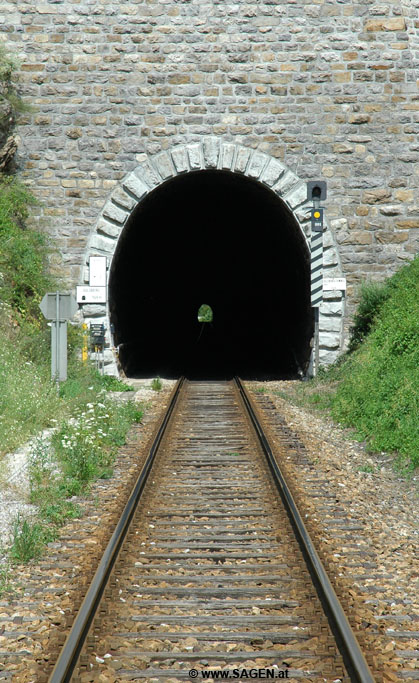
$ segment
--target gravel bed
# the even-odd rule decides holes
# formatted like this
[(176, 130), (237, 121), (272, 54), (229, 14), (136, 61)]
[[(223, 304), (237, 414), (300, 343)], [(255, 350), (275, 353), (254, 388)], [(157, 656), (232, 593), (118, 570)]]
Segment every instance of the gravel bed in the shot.
[[(374, 667), (384, 681), (418, 681), (418, 570), (417, 479), (408, 480), (397, 475), (392, 466), (392, 457), (387, 454), (368, 454), (364, 446), (348, 437), (348, 431), (338, 426), (330, 419), (293, 405), (272, 392), (290, 390), (290, 382), (253, 382), (248, 384), (266, 422), (272, 424), (274, 414), (283, 416), (289, 429), (303, 445), (304, 459), (297, 455), (280, 464), (293, 480), (293, 492), (304, 515), (309, 531), (325, 550), (322, 557), (339, 595), (346, 604), (359, 639), (371, 653)], [(362, 471), (367, 464), (374, 472)], [(275, 441), (275, 429), (271, 427), (271, 435)]]
[[(132, 426), (126, 445), (119, 449), (113, 477), (107, 480), (100, 480), (92, 485), (89, 497), (76, 499), (82, 511), (81, 518), (69, 522), (63, 527), (59, 538), (48, 546), (42, 559), (27, 565), (15, 566), (13, 572), (14, 590), (0, 598), (0, 680), (11, 680), (17, 683), (42, 682), (47, 680), (51, 668), (50, 661), (57, 648), (57, 644), (62, 642), (82, 599), (121, 512), (124, 503), (146, 456), (152, 436), (166, 408), (174, 381), (163, 381), (163, 388), (159, 393), (149, 389), (150, 380), (130, 380), (137, 393), (120, 394), (120, 401), (132, 398), (149, 404), (142, 422)], [(24, 505), (26, 487), (13, 487), (3, 485), (3, 499), (11, 515), (16, 505)]]

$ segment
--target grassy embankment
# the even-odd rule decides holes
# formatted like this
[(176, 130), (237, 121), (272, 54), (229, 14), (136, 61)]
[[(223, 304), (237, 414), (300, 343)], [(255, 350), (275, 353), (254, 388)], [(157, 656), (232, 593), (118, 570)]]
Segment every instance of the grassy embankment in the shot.
[(59, 393), (50, 376), (50, 331), (39, 309), (39, 302), (46, 290), (56, 289), (59, 284), (48, 272), (48, 244), (44, 234), (26, 228), (25, 222), (32, 198), (21, 184), (13, 177), (0, 175), (0, 475), (8, 476), (1, 466), (1, 458), (47, 427), (56, 429), (51, 441), (38, 439), (32, 450), (29, 469), (30, 489), (29, 501), (37, 506), (38, 513), (28, 518), (20, 517), (15, 520), (12, 546), (2, 555), (8, 558), (0, 572), (0, 591), (8, 582), (10, 561), (26, 561), (40, 555), (45, 544), (57, 536), (60, 526), (80, 512), (71, 497), (87, 493), (90, 482), (99, 477), (110, 477), (117, 447), (123, 444), (130, 425), (142, 418), (142, 409), (130, 401), (118, 406), (107, 397), (107, 390), (131, 390), (126, 385), (112, 378), (103, 378), (91, 365), (83, 365), (80, 360), (80, 330), (69, 325), (69, 365), (68, 380), (61, 384)]
[[(20, 517), (14, 520), (12, 546), (0, 549), (0, 593), (8, 587), (11, 563), (27, 561), (40, 555), (46, 543), (55, 538), (66, 520), (80, 513), (72, 497), (87, 494), (92, 480), (110, 476), (118, 447), (124, 443), (128, 429), (133, 422), (141, 420), (143, 408), (130, 401), (117, 404), (107, 397), (108, 390), (127, 391), (132, 389), (114, 378), (103, 377), (91, 366), (80, 362), (81, 331), (76, 327), (68, 326), (68, 380), (60, 385), (59, 393), (50, 376), (50, 330), (39, 309), (39, 303), (46, 291), (66, 287), (51, 275), (49, 266), (52, 250), (44, 233), (27, 228), (27, 217), (35, 200), (13, 174), (14, 154), (17, 144), (14, 131), (20, 112), (29, 111), (19, 93), (17, 74), (19, 64), (0, 44), (0, 403), (0, 478), (7, 479), (3, 457), (46, 428), (55, 428), (51, 439), (36, 438), (29, 460), (29, 501), (37, 512), (28, 518)], [(155, 390), (162, 388), (160, 381), (156, 380)]]
[(283, 394), (287, 398), (330, 414), (338, 422), (347, 427), (352, 427), (355, 438), (366, 442), (369, 450), (375, 452), (387, 452), (395, 455), (394, 463), (399, 470), (410, 474), (419, 464), (419, 258), (411, 262), (382, 284), (366, 283), (361, 287), (361, 299), (354, 321), (349, 350), (338, 363), (326, 371), (321, 371), (318, 377), (308, 382), (297, 383)]

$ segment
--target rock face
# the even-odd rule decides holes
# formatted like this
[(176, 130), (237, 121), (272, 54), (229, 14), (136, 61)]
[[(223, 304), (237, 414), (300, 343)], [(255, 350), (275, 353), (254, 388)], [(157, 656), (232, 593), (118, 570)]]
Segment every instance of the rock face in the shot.
[[(9, 48), (20, 55), (22, 90), (35, 111), (21, 119), (19, 131), (22, 139), (20, 162), (24, 178), (40, 201), (35, 219), (47, 226), (61, 252), (63, 273), (73, 285), (82, 281), (87, 246), (93, 236), (104, 244), (114, 241), (126, 216), (151, 187), (174, 175), (202, 167), (203, 141), (216, 139), (224, 147), (221, 159), (216, 146), (205, 148), (206, 168), (231, 168), (235, 152), (235, 171), (257, 179), (264, 171), (266, 185), (282, 176), (283, 192), (296, 188), (292, 209), (297, 217), (303, 191), (296, 181), (324, 178), (328, 183), (328, 198), (324, 205), (332, 241), (337, 246), (332, 258), (348, 279), (346, 329), (356, 300), (356, 283), (367, 277), (381, 280), (417, 253), (418, 128), (416, 75), (419, 10), (414, 0), (390, 0), (384, 3), (329, 0), (321, 3), (225, 2), (145, 2), (138, 0), (98, 3), (89, 0), (35, 3), (11, 1), (7, 6), (3, 25)], [(134, 169), (146, 163), (147, 155), (154, 158), (149, 178), (135, 176)], [(333, 347), (339, 334), (334, 328), (327, 331), (325, 354)], [(326, 313), (338, 303), (331, 296)]]

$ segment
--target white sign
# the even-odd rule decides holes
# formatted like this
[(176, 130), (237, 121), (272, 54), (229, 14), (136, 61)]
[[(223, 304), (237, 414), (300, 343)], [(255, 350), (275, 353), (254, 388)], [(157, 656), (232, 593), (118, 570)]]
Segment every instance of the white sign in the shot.
[(89, 285), (92, 287), (106, 287), (106, 277), (107, 261), (106, 257), (98, 256), (91, 256), (89, 260)]
[(46, 319), (51, 320), (67, 320), (72, 318), (78, 309), (77, 304), (72, 293), (60, 292), (50, 292), (45, 294), (39, 306)]
[(106, 303), (106, 286), (77, 286), (77, 302), (82, 304), (91, 303)]
[(338, 290), (342, 291), (346, 291), (346, 278), (323, 278), (323, 291), (334, 291)]

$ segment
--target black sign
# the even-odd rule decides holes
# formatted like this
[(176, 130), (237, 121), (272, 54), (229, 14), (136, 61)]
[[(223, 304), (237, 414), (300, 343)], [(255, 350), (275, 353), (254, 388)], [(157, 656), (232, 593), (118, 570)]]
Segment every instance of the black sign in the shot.
[(92, 346), (104, 346), (105, 342), (105, 324), (90, 324), (90, 339)]
[(315, 232), (319, 232), (323, 231), (323, 209), (321, 208), (311, 209), (311, 223), (312, 231)]
[(307, 200), (325, 200), (327, 196), (327, 185), (325, 181), (307, 181)]

